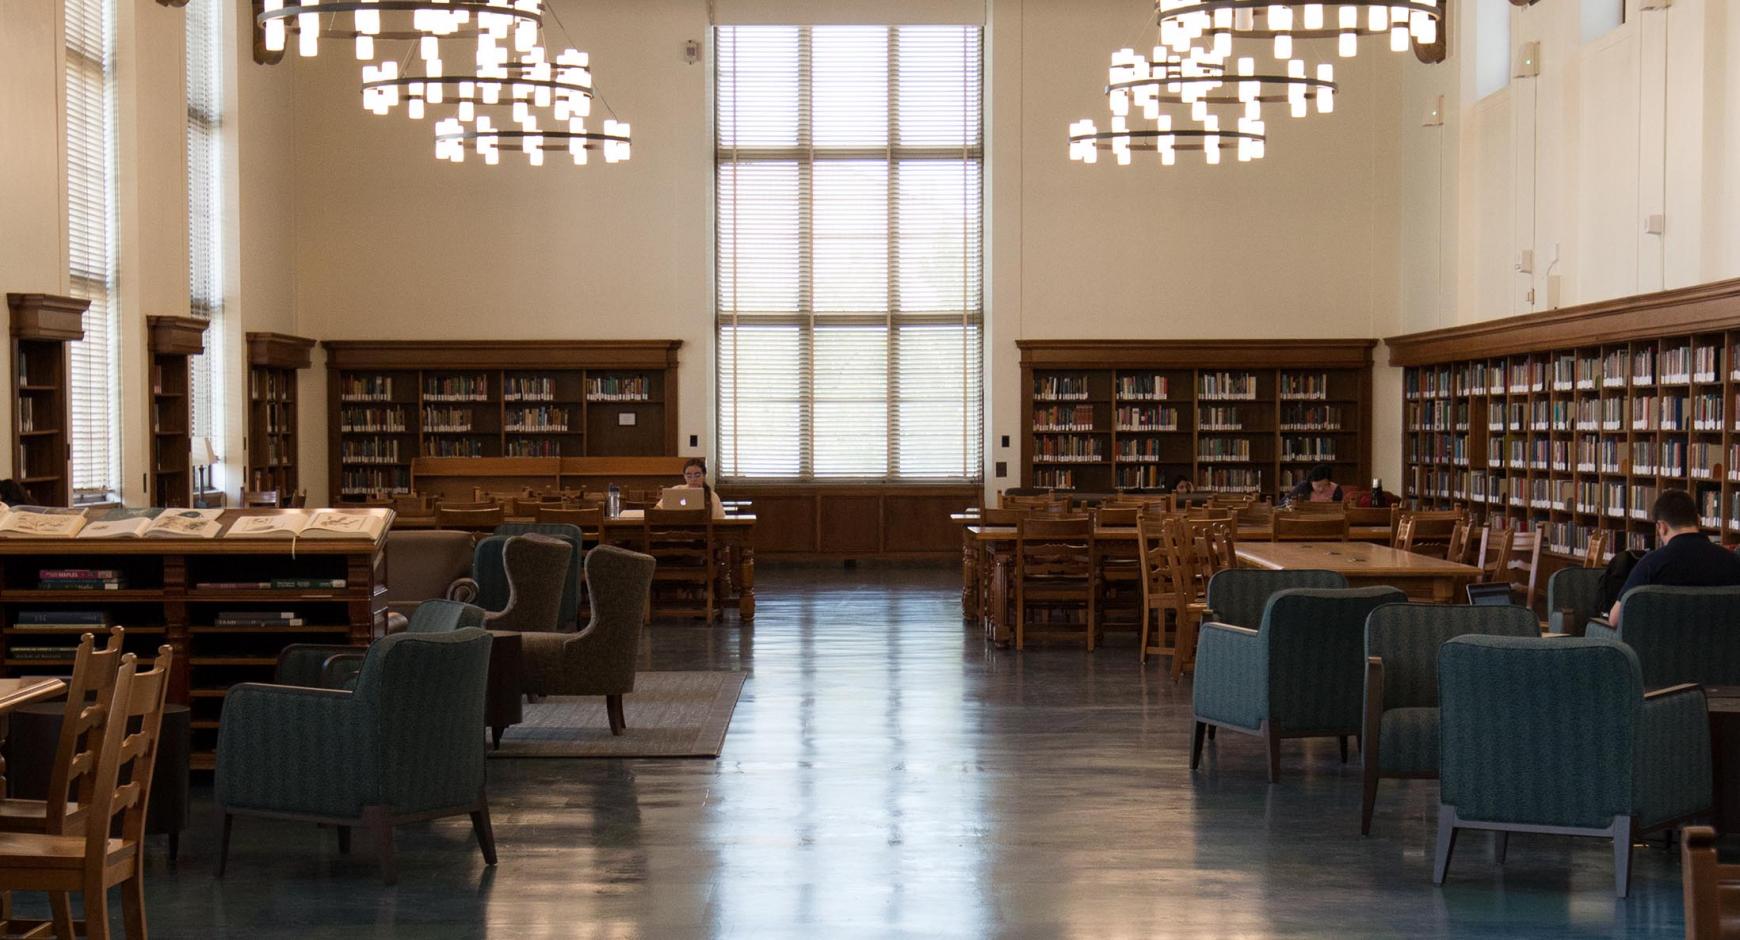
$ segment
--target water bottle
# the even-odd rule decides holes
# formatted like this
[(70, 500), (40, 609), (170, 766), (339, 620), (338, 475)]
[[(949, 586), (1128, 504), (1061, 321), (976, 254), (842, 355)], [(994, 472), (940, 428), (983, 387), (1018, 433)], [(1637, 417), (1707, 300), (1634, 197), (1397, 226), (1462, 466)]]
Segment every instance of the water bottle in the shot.
[(613, 518), (620, 515), (621, 507), (621, 492), (618, 484), (612, 483), (608, 486), (606, 505), (606, 515)]
[(1373, 478), (1371, 485), (1371, 505), (1375, 508), (1384, 508), (1387, 504), (1383, 489), (1383, 484), (1381, 478)]

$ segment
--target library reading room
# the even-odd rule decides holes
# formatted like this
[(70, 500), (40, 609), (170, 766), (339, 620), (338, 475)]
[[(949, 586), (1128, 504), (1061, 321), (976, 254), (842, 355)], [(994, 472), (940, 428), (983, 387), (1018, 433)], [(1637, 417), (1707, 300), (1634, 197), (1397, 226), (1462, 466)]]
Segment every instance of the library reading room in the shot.
[(1740, 940), (1740, 0), (0, 0), (0, 287), (10, 328), (0, 452), (0, 938), (410, 938), (1671, 938)]

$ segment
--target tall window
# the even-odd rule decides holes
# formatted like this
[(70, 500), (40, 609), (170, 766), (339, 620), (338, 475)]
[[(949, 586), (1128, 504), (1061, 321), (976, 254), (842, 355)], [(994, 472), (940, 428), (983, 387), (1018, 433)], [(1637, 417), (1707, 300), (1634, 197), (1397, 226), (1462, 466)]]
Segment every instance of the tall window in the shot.
[(716, 84), (719, 473), (729, 479), (973, 480), (981, 476), (982, 208), (981, 34), (979, 27), (738, 26), (717, 29)]
[(119, 494), (119, 461), (117, 377), (117, 298), (115, 268), (115, 127), (113, 83), (113, 0), (65, 0), (68, 221), (68, 268), (71, 294), (90, 301), (82, 340), (71, 344), (72, 459), (74, 500), (108, 500)]
[(1475, 75), (1476, 97), (1483, 98), (1506, 87), (1511, 77), (1511, 6), (1508, 0), (1476, 0)]
[(190, 300), (190, 315), (208, 321), (204, 354), (191, 358), (192, 438), (220, 441), (223, 428), (222, 322), (221, 201), (221, 149), (220, 145), (222, 36), (220, 0), (195, 0), (186, 9), (187, 166)]

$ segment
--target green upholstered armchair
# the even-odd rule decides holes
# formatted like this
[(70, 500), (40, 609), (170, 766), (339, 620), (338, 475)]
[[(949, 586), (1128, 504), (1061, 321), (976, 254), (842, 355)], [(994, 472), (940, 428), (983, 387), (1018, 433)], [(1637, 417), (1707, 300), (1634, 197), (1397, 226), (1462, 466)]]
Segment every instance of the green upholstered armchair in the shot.
[(1269, 598), (1278, 591), (1297, 588), (1312, 589), (1342, 589), (1348, 586), (1345, 577), (1338, 573), (1320, 570), (1277, 570), (1230, 568), (1215, 573), (1210, 579), (1205, 598), (1208, 610), (1203, 619), (1236, 626), (1255, 628), (1261, 623)]
[(656, 561), (652, 557), (615, 546), (601, 545), (588, 552), (584, 569), (593, 613), (588, 627), (577, 633), (522, 633), (523, 687), (527, 693), (542, 695), (603, 695), (606, 699), (607, 713), (613, 735), (624, 731), (623, 695), (633, 691), (636, 658)]
[(1281, 738), (1338, 737), (1344, 763), (1347, 757), (1347, 736), (1359, 733), (1364, 623), (1373, 608), (1406, 600), (1404, 592), (1386, 586), (1352, 589), (1286, 589), (1271, 594), (1257, 629), (1210, 621), (1201, 627), (1192, 692), (1195, 721), (1190, 768), (1198, 768), (1205, 735), (1211, 725), (1262, 737), (1267, 743), (1269, 782), (1278, 782)]
[(486, 611), (484, 627), (492, 630), (554, 632), (573, 628), (573, 612), (563, 619), (569, 591), (568, 576), (575, 560), (575, 542), (566, 537), (535, 534), (489, 537), (479, 543), (473, 566), (475, 579), (458, 582), (449, 597), (462, 600), (471, 598)]
[(508, 605), (509, 585), (502, 563), (502, 548), (508, 537), (532, 534), (562, 539), (570, 544), (572, 550), (563, 587), (558, 616), (562, 630), (573, 629), (578, 622), (583, 581), (583, 561), (586, 549), (582, 530), (576, 525), (564, 523), (505, 523), (496, 527), (492, 535), (479, 543), (473, 562), (480, 591), (476, 604), (495, 611)]
[(1596, 638), (1616, 640), (1630, 646), (1640, 661), (1645, 688), (1658, 688), (1685, 682), (1715, 685), (1740, 685), (1740, 587), (1670, 587), (1653, 585), (1635, 588), (1623, 596), (1619, 627), (1591, 623), (1585, 635)]
[(1379, 778), (1437, 778), (1439, 765), (1438, 652), (1442, 643), (1463, 634), (1538, 637), (1540, 625), (1532, 611), (1521, 606), (1481, 606), (1408, 603), (1383, 607), (1372, 612), (1365, 625), (1365, 706), (1360, 740), (1363, 784), (1361, 834), (1370, 833)]
[(1608, 612), (1601, 607), (1601, 581), (1606, 569), (1598, 568), (1568, 567), (1555, 572), (1548, 581), (1547, 592), (1548, 627), (1552, 632), (1582, 637), (1589, 620), (1594, 617), (1604, 617)]
[(442, 633), (399, 633), (370, 646), (354, 691), (249, 683), (232, 686), (225, 698), (217, 748), (215, 797), (223, 816), (218, 876), (224, 873), (233, 816), (248, 815), (296, 819), (338, 826), (340, 851), (348, 851), (350, 827), (366, 826), (373, 834), (386, 884), (397, 882), (392, 827), (405, 822), (468, 814), (486, 863), (496, 863), (485, 789), (483, 711), (491, 638), (481, 629), (468, 628)]
[[(366, 648), (341, 644), (298, 644), (286, 645), (277, 656), (273, 684), (335, 689), (353, 688), (365, 656)], [(410, 633), (443, 633), (467, 627), (482, 627), (485, 612), (479, 607), (455, 601), (427, 599), (415, 608), (404, 631)]]
[(1623, 644), (1598, 639), (1463, 636), (1443, 644), (1438, 657), (1441, 704), (1441, 789), (1434, 883), (1443, 883), (1459, 829), (1493, 829), (1497, 861), (1502, 865), (1508, 831), (1593, 836), (1612, 839), (1617, 897), (1628, 895), (1632, 837), (1707, 813), (1712, 806), (1712, 773), (1707, 708), (1702, 689), (1690, 684), (1646, 693), (1637, 654)]

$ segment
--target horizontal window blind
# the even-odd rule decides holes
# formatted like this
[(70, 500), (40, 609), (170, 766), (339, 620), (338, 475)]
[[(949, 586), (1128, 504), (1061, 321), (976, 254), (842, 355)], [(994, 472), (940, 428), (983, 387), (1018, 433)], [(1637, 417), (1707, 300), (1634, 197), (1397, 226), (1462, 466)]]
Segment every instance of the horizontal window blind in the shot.
[(221, 207), (221, 11), (216, 0), (193, 0), (186, 8), (187, 167), (190, 315), (209, 321), (203, 354), (190, 359), (192, 438), (211, 438), (217, 444), (223, 424), (222, 328)]
[(975, 480), (981, 475), (982, 201), (981, 30), (975, 26), (729, 26), (716, 29), (717, 286), (720, 475), (726, 479)]
[(68, 193), (68, 264), (70, 293), (91, 303), (84, 320), (84, 339), (71, 344), (72, 478), (75, 499), (108, 499), (118, 494), (119, 462), (117, 376), (117, 298), (115, 270), (115, 126), (113, 92), (113, 0), (65, 0), (67, 177)]

